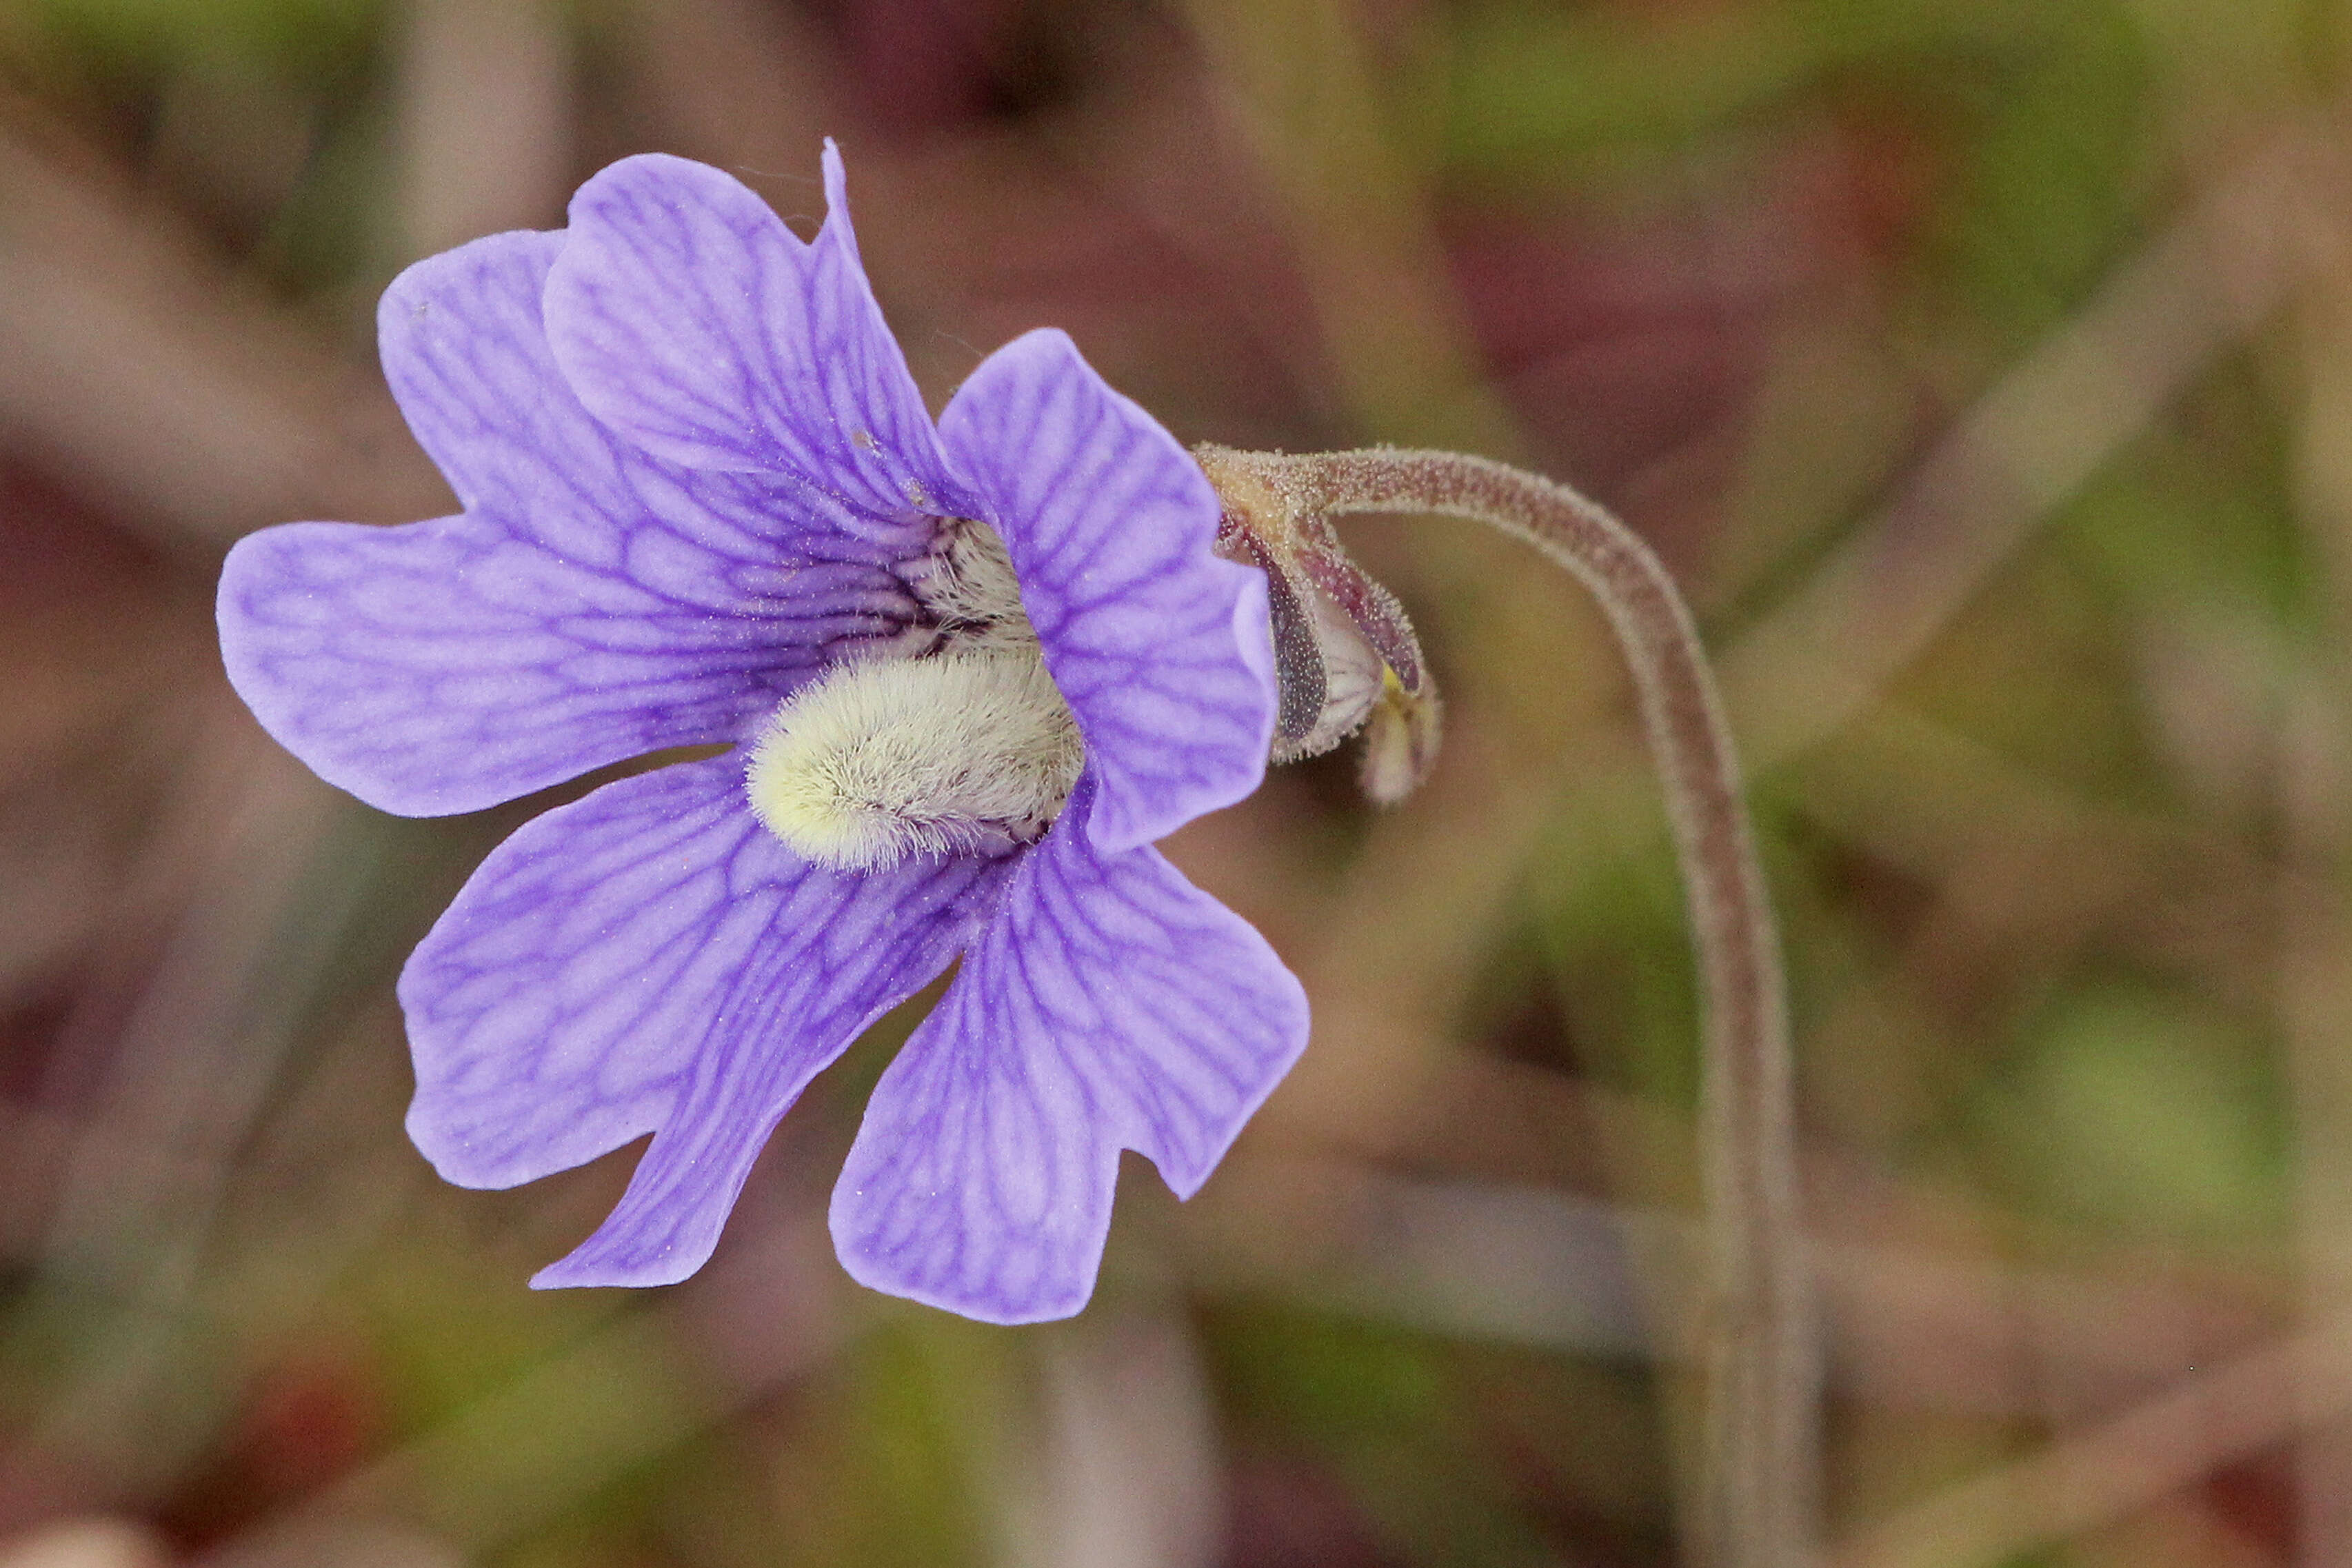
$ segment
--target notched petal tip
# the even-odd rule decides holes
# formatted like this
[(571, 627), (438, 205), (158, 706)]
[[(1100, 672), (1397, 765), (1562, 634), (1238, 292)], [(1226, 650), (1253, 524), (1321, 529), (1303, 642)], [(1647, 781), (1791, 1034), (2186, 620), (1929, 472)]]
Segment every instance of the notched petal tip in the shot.
[(1019, 1326), (1066, 1320), (1079, 1314), (1090, 1301), (1099, 1273), (1099, 1247), (1083, 1270), (1044, 1280), (1035, 1290), (1013, 1295), (941, 1288), (907, 1268), (903, 1258), (872, 1248), (856, 1231), (855, 1220), (845, 1220), (838, 1194), (829, 1222), (838, 1258), (846, 1273), (857, 1283), (868, 1289), (975, 1321), (1001, 1326)]

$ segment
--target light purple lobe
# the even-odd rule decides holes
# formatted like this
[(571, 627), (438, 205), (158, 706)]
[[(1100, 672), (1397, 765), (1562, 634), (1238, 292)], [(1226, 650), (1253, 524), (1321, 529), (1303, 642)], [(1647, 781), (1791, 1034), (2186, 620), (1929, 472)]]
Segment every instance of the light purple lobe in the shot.
[(467, 506), (465, 515), (394, 528), (307, 522), (260, 531), (230, 552), (217, 597), (223, 657), (233, 683), (267, 730), (323, 777), (389, 812), (432, 815), (477, 809), (660, 747), (737, 739), (845, 640), (895, 631), (914, 608), (887, 563), (920, 548), (926, 535), (886, 542), (845, 531), (772, 479), (691, 472), (647, 458), (616, 440), (573, 398), (551, 357), (540, 320), (541, 288), (562, 235), (520, 233), (491, 237), (410, 268), (384, 296), (380, 320), (384, 369), (412, 427)]
[(720, 170), (659, 153), (629, 157), (582, 185), (571, 205), (571, 241), (551, 277), (546, 303), (549, 334), (576, 391), (598, 416), (649, 450), (690, 468), (788, 475), (878, 524), (963, 511), (962, 494), (941, 458), (934, 427), (865, 277), (850, 223), (840, 157), (828, 142), (824, 163), (829, 212), (814, 242), (803, 242), (750, 190)]
[(958, 392), (940, 418), (941, 441), (982, 494), (987, 518), (1004, 537), (1049, 668), (1077, 720), (1101, 793), (1089, 831), (1106, 851), (1150, 844), (1196, 816), (1248, 795), (1263, 777), (1277, 704), (1264, 575), (1213, 555), (1220, 504), (1197, 464), (1151, 416), (1100, 379), (1060, 331), (1035, 330), (992, 353)]
[(1249, 924), (1191, 885), (1153, 848), (1106, 852), (1081, 830), (1094, 787), (1089, 778), (1060, 824), (1017, 865), (996, 913), (942, 1001), (880, 1079), (831, 1203), (831, 1226), (844, 1267), (866, 1285), (988, 1321), (1020, 1323), (1071, 1315), (1088, 1299), (1108, 1231), (1120, 1148), (1144, 1152), (1180, 1196), (1191, 1196), (1305, 1046), (1308, 1012), (1301, 986)]
[(811, 868), (760, 827), (744, 805), (740, 760), (724, 756), (625, 779), (531, 821), (493, 852), (412, 956), (399, 984), (419, 1082), (408, 1129), (444, 1177), (467, 1186), (515, 1185), (594, 1158), (651, 1130), (657, 1133), (619, 1208), (585, 1246), (540, 1276), (539, 1284), (651, 1284), (683, 1279), (706, 1258), (766, 1136), (803, 1088), (873, 1020), (943, 970), (1003, 870), (981, 861), (927, 862), (865, 877)]

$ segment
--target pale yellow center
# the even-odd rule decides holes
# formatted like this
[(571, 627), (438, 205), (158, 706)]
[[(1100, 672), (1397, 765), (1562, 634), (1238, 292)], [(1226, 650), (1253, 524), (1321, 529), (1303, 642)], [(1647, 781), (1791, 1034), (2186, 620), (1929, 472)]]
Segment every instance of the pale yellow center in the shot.
[(1040, 837), (1067, 802), (1084, 757), (1076, 721), (1047, 670), (999, 540), (979, 524), (961, 523), (929, 574), (915, 585), (947, 632), (936, 649), (911, 658), (878, 648), (873, 657), (835, 666), (780, 706), (754, 744), (745, 777), (749, 802), (759, 820), (783, 843), (814, 863), (843, 869), (877, 869), (919, 855), (1001, 852)]

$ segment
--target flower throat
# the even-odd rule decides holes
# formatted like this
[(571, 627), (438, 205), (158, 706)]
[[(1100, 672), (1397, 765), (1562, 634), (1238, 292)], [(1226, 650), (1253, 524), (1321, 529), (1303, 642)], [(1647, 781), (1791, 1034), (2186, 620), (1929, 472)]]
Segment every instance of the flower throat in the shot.
[(752, 813), (783, 843), (813, 862), (843, 870), (878, 868), (926, 854), (1003, 852), (1041, 837), (1074, 790), (1084, 754), (1076, 721), (1046, 668), (1038, 639), (1020, 603), (1016, 574), (995, 531), (969, 519), (947, 521), (938, 549), (917, 564), (908, 583), (927, 618), (897, 641), (836, 665), (779, 705), (754, 743), (745, 776)]

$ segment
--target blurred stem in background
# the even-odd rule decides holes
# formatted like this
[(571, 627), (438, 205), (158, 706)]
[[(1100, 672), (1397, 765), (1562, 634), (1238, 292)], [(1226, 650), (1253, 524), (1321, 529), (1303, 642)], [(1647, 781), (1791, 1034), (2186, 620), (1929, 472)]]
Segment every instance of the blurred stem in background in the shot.
[(2297, 514), (2315, 560), (2315, 637), (2288, 666), (2273, 704), (2280, 731), (2279, 1011), (2295, 1133), (2295, 1220), (2305, 1310), (2322, 1340), (2305, 1348), (2295, 1389), (2305, 1432), (2296, 1458), (2302, 1566), (2315, 1568), (2352, 1562), (2352, 1413), (2326, 1372), (2347, 1358), (2344, 1337), (2352, 1330), (2352, 247), (2334, 219), (2304, 224), (2317, 262), (2297, 304), (2301, 405), (2295, 451)]

